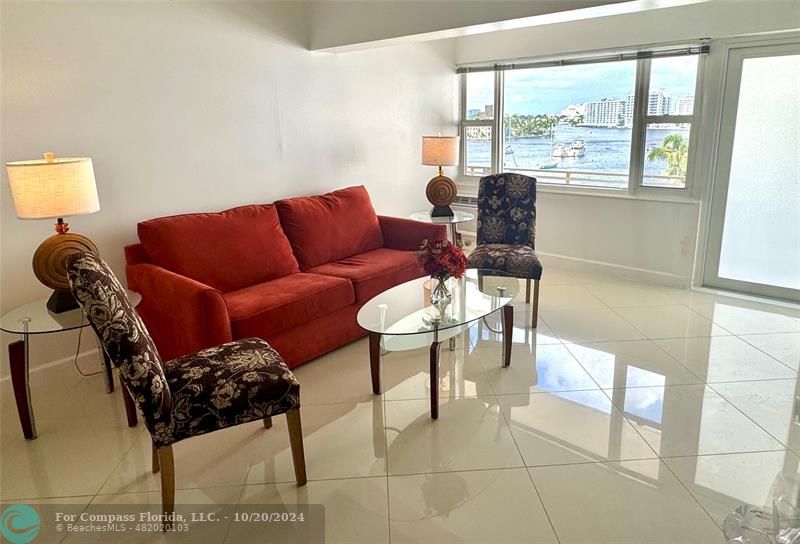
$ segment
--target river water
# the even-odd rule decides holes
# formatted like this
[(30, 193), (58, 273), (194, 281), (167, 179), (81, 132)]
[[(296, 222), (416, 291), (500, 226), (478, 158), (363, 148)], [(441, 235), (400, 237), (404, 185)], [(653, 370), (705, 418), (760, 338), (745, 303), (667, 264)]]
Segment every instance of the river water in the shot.
[[(622, 128), (575, 127), (567, 125), (557, 125), (555, 129), (553, 143), (568, 146), (576, 140), (584, 140), (586, 151), (584, 157), (555, 159), (550, 158), (550, 137), (506, 139), (505, 167), (510, 168), (539, 168), (542, 164), (558, 161), (557, 169), (599, 172), (628, 173), (630, 159), (631, 129)], [(490, 140), (467, 140), (467, 159), (470, 166), (490, 166)], [(646, 149), (659, 145), (668, 134), (679, 133), (688, 139), (689, 129), (659, 129), (649, 128), (646, 137)], [(645, 175), (660, 175), (667, 165), (662, 161), (650, 162), (645, 160)]]

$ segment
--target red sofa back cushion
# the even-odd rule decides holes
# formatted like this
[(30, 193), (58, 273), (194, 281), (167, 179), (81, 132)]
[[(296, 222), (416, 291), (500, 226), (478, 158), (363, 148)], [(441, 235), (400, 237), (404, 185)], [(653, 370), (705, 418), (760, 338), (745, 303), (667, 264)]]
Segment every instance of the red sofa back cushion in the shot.
[(149, 258), (157, 265), (225, 292), (239, 289), (299, 271), (298, 264), (292, 252), (290, 244), (283, 231), (275, 205), (251, 205), (231, 209), (217, 213), (202, 213), (179, 215), (160, 218), (138, 223), (138, 236)]
[(364, 186), (356, 186), (317, 196), (287, 199), (276, 202), (282, 225), (302, 270), (339, 260), (361, 253), (383, 247), (383, 238), (381, 228), (367, 192)]

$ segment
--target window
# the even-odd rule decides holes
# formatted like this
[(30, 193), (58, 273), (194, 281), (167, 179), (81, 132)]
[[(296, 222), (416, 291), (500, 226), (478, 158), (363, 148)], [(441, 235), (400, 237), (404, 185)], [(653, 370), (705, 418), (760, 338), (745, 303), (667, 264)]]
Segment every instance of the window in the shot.
[[(509, 171), (533, 174), (542, 183), (575, 186), (636, 190), (640, 187), (655, 188), (685, 188), (688, 169), (690, 135), (694, 121), (694, 99), (699, 63), (699, 54), (687, 54), (684, 47), (682, 56), (618, 54), (611, 58), (511, 65), (464, 73), (462, 107), (463, 175), (482, 176), (494, 171)], [(705, 46), (693, 48), (692, 53), (707, 52)]]
[(495, 100), (495, 81), (496, 77), (493, 71), (465, 74), (466, 88), (465, 94), (462, 131), (464, 144), (463, 160), (465, 175), (480, 176), (488, 174), (493, 170), (492, 154)]
[(647, 112), (643, 120), (645, 127), (644, 139), (645, 143), (642, 186), (685, 188), (688, 165), (689, 139), (694, 117), (694, 96), (698, 63), (698, 56), (683, 56), (654, 59), (650, 62), (649, 91), (647, 105)]
[(512, 70), (505, 73), (504, 90), (504, 171), (524, 171), (537, 170), (536, 177), (546, 183), (615, 187), (626, 188), (630, 162), (632, 118), (628, 121), (628, 97), (634, 95), (636, 74), (636, 61)]

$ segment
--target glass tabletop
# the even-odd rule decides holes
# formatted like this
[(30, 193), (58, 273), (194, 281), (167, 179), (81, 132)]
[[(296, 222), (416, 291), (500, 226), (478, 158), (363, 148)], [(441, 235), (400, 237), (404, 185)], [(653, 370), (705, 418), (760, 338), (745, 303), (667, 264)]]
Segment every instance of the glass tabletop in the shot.
[[(41, 299), (11, 310), (0, 318), (0, 330), (15, 334), (43, 334), (78, 329), (89, 324), (80, 308), (56, 314), (49, 311), (46, 305), (48, 299)], [(134, 306), (138, 305), (141, 300), (141, 294), (126, 290), (129, 299)], [(24, 328), (27, 321), (27, 332)]]
[(388, 335), (405, 335), (424, 334), (460, 327), (490, 314), (508, 304), (519, 292), (519, 283), (517, 279), (499, 272), (487, 270), (469, 269), (461, 279), (447, 279), (452, 296), (450, 303), (433, 305), (430, 301), (430, 277), (425, 277), (410, 281), (392, 288), (374, 297), (363, 306), (357, 316), (358, 324), (367, 331)]
[(457, 210), (453, 210), (454, 216), (431, 217), (430, 211), (421, 211), (413, 213), (409, 216), (413, 220), (422, 222), (438, 224), (455, 224), (467, 222), (475, 219), (475, 214)]

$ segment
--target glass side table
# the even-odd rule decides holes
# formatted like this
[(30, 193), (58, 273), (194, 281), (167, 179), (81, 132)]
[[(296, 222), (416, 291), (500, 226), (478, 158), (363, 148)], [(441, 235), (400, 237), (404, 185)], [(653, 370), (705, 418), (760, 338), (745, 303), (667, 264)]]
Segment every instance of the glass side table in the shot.
[(458, 210), (454, 210), (454, 216), (432, 217), (430, 211), (421, 211), (410, 214), (409, 218), (413, 220), (427, 223), (448, 225), (448, 234), (453, 244), (458, 240), (457, 224), (471, 221), (475, 219), (475, 214)]
[[(13, 342), (8, 345), (11, 380), (20, 422), (25, 439), (31, 440), (37, 437), (36, 427), (29, 385), (29, 344), (31, 335), (46, 334), (74, 330), (89, 326), (83, 312), (80, 308), (57, 314), (51, 312), (46, 308), (47, 299), (41, 299), (16, 308), (0, 317), (0, 330), (8, 333), (22, 335), (21, 339)], [(101, 346), (100, 351), (103, 356), (106, 393), (112, 393), (114, 389), (112, 363)], [(125, 387), (121, 387), (123, 395), (128, 422), (130, 426), (136, 425), (137, 419), (135, 407)], [(135, 307), (141, 300), (141, 295), (132, 291), (127, 291), (128, 297)]]

